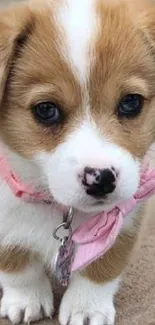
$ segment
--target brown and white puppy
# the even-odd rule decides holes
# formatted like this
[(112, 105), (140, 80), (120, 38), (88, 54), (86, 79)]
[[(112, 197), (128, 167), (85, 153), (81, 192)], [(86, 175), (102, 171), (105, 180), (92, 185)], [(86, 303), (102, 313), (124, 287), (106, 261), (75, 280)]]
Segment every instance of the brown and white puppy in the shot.
[[(155, 4), (149, 0), (60, 0), (48, 0), (44, 1), (34, 0), (20, 6), (0, 12), (0, 133), (3, 149), (8, 157), (11, 168), (25, 184), (31, 185), (34, 189), (51, 193), (56, 202), (68, 207), (72, 206), (76, 211), (73, 222), (73, 229), (87, 218), (101, 211), (111, 209), (117, 203), (132, 197), (139, 185), (141, 162), (150, 145), (155, 139)], [(43, 308), (45, 316), (51, 316), (53, 311), (53, 296), (50, 284), (44, 270), (54, 259), (59, 245), (52, 237), (53, 230), (62, 220), (62, 214), (56, 205), (35, 204), (25, 203), (15, 197), (6, 183), (1, 179), (0, 186), (0, 282), (3, 288), (3, 296), (1, 306), (1, 317), (7, 317), (14, 323), (19, 323), (23, 311), (25, 323), (41, 319)], [(123, 228), (113, 248), (101, 259), (91, 265), (82, 273), (75, 273), (61, 303), (59, 317), (61, 325), (83, 325), (88, 318), (91, 325), (113, 325), (115, 320), (115, 309), (113, 303), (113, 298), (118, 286), (120, 277), (137, 236), (140, 212), (136, 211), (125, 218)], [(89, 181), (96, 170), (100, 173), (100, 182), (95, 185)]]

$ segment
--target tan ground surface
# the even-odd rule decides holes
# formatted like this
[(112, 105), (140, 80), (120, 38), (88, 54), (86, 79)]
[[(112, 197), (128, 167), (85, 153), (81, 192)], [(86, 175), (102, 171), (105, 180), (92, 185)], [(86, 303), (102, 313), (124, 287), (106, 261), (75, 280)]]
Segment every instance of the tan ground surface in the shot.
[[(125, 273), (124, 278), (120, 292), (116, 297), (117, 317), (117, 325), (155, 325), (155, 197), (150, 202), (148, 208), (148, 213), (144, 222), (141, 233), (140, 240), (140, 244), (136, 251), (135, 257), (127, 268)], [(13, 0), (0, 0), (0, 5), (6, 5)], [(51, 324), (51, 321), (46, 321), (46, 320), (38, 324), (42, 325), (46, 325)], [(9, 323), (4, 320), (0, 320), (0, 325), (6, 325)], [(155, 152), (151, 155), (155, 157)], [(56, 320), (54, 323), (58, 324)]]

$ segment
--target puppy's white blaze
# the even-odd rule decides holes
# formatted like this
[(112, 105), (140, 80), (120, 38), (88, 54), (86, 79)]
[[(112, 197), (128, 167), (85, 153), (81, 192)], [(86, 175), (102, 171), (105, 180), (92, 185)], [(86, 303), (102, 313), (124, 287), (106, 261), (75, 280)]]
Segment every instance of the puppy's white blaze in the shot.
[(76, 72), (78, 76), (82, 82), (87, 80), (90, 62), (89, 53), (89, 49), (92, 39), (94, 38), (95, 30), (97, 30), (97, 22), (94, 5), (94, 0), (66, 0), (62, 5), (58, 14), (58, 18), (62, 27), (65, 32), (68, 58), (69, 62), (74, 65), (74, 70), (76, 67)]

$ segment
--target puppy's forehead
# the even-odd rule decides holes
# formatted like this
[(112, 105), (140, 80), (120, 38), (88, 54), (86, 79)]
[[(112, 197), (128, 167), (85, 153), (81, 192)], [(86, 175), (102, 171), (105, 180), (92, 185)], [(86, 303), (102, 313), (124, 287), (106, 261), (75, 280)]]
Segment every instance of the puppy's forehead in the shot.
[(99, 26), (98, 22), (97, 15), (95, 8), (95, 0), (67, 0), (62, 2), (58, 9), (58, 19), (61, 26), (65, 34), (65, 45), (67, 52), (67, 56), (70, 64), (72, 64), (72, 68), (75, 70), (76, 74), (80, 79), (81, 81), (85, 81), (87, 79), (90, 63), (90, 45), (93, 40), (97, 34)]
[[(79, 97), (77, 95), (77, 89), (80, 94), (80, 101), (73, 106), (79, 106), (79, 102), (83, 101), (84, 105), (88, 101), (91, 107), (96, 107), (97, 98), (100, 103), (106, 95), (109, 99), (118, 92), (128, 75), (139, 76), (140, 73), (146, 76), (148, 73), (148, 49), (139, 30), (139, 23), (135, 23), (138, 19), (138, 11), (135, 12), (135, 4), (134, 0), (129, 1), (125, 0), (49, 0), (45, 3), (41, 0), (32, 0), (34, 1), (42, 1), (45, 11), (41, 10), (38, 14), (34, 8), (34, 13), (35, 25), (33, 35), (30, 39), (31, 46), (24, 52), (25, 60), (35, 62), (33, 69), (36, 80), (38, 75), (42, 75), (39, 80), (56, 85), (66, 94), (66, 87), (70, 88), (70, 95), (76, 93), (74, 99)], [(30, 71), (29, 75), (32, 75), (32, 64), (27, 66)], [(135, 13), (137, 20), (132, 18)], [(34, 51), (33, 48), (38, 48), (38, 51)], [(92, 96), (94, 99), (92, 103)]]
[[(60, 49), (65, 61), (72, 69), (72, 71), (80, 81), (81, 84), (88, 81), (91, 76), (91, 73), (96, 64), (98, 67), (102, 57), (102, 63), (100, 66), (99, 70), (107, 65), (107, 69), (111, 66), (111, 62), (107, 62), (111, 56), (111, 61), (115, 61), (115, 66), (126, 59), (123, 59), (130, 54), (129, 51), (134, 53), (134, 48), (128, 45), (133, 43), (132, 42), (131, 34), (133, 38), (135, 38), (134, 31), (134, 27), (132, 16), (136, 5), (133, 5), (134, 1), (132, 0), (128, 3), (128, 0), (62, 0), (57, 7), (57, 14), (56, 12), (58, 26), (61, 26), (61, 29), (63, 37), (64, 49)], [(124, 49), (125, 47), (127, 51), (126, 56)], [(122, 58), (120, 59), (120, 53), (122, 53)], [(131, 38), (131, 43), (127, 40)], [(98, 73), (100, 77), (100, 71)]]

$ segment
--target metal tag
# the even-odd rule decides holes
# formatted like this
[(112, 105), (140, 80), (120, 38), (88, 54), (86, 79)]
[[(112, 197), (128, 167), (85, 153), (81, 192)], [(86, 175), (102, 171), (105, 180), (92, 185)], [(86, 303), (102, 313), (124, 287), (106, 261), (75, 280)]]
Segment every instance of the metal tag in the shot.
[(70, 280), (71, 274), (71, 267), (74, 259), (75, 253), (75, 244), (71, 238), (69, 237), (64, 237), (61, 241), (61, 245), (57, 254), (55, 262), (55, 275), (60, 284), (65, 287), (68, 286)]

